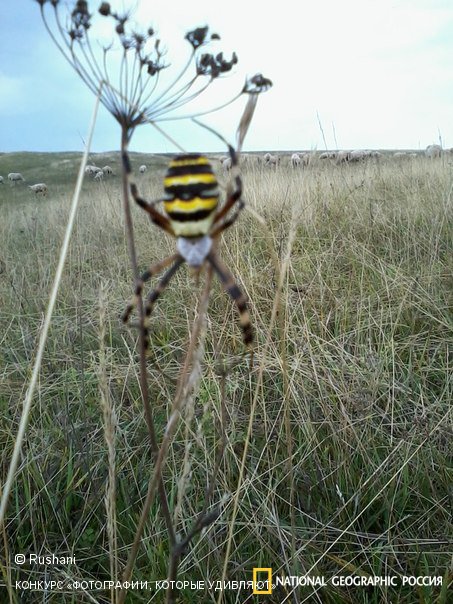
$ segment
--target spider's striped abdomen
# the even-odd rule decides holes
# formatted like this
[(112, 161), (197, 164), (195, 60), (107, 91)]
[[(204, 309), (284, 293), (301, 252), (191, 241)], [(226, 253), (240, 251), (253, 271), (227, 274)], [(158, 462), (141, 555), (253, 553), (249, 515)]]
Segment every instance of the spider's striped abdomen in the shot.
[(209, 232), (219, 200), (218, 182), (209, 161), (205, 156), (198, 154), (184, 154), (176, 157), (171, 161), (164, 180), (164, 188), (165, 192), (164, 203), (165, 211), (169, 218), (174, 232), (177, 237), (201, 237)]

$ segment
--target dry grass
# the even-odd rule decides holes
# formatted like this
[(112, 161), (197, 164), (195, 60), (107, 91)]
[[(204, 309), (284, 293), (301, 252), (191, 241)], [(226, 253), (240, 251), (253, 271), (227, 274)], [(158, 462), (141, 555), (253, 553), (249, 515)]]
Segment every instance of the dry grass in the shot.
[[(252, 567), (272, 567), (275, 575), (324, 575), (328, 580), (337, 574), (394, 575), (446, 575), (450, 561), (449, 469), (447, 462), (451, 430), (451, 294), (452, 288), (451, 167), (447, 161), (430, 162), (422, 158), (398, 164), (389, 161), (342, 167), (324, 165), (295, 171), (285, 164), (276, 171), (264, 171), (248, 161), (243, 169), (248, 206), (264, 218), (264, 224), (247, 211), (226, 235), (220, 252), (249, 297), (257, 338), (254, 370), (249, 371), (233, 306), (216, 282), (209, 306), (203, 372), (194, 405), (184, 410), (163, 473), (178, 532), (187, 532), (201, 508), (222, 435), (222, 399), (226, 404), (226, 448), (212, 501), (223, 504), (222, 514), (189, 549), (181, 564), (181, 579), (213, 581), (221, 578), (229, 532), (232, 538), (227, 580), (251, 580)], [(19, 472), (10, 503), (6, 534), (9, 558), (1, 561), (5, 581), (43, 578), (44, 568), (17, 567), (12, 558), (16, 552), (75, 554), (77, 565), (52, 570), (52, 578), (109, 579), (116, 559), (124, 565), (152, 470), (138, 383), (134, 331), (121, 327), (118, 318), (132, 292), (120, 198), (119, 161), (111, 158), (92, 163), (117, 165), (117, 176), (103, 183), (85, 182), (78, 217), (48, 340)], [(34, 353), (67, 219), (77, 157), (0, 155), (0, 174), (20, 169), (31, 185), (32, 174), (44, 174), (50, 191), (48, 199), (36, 199), (23, 187), (1, 187), (0, 284), (2, 335), (1, 437), (2, 483), (6, 474)], [(180, 271), (156, 307), (151, 334), (150, 397), (162, 439), (198, 293), (187, 271)], [(349, 588), (329, 585), (317, 592), (311, 587), (298, 588), (296, 600), (289, 592), (276, 592), (268, 602), (446, 602), (446, 592), (437, 587)], [(165, 526), (155, 503), (134, 574), (135, 579), (165, 580), (169, 554)], [(173, 251), (174, 242), (152, 226), (140, 210), (133, 207), (140, 269)], [(160, 195), (163, 159), (137, 156), (133, 161), (154, 166), (138, 183), (148, 199)], [(116, 527), (106, 513), (104, 494), (107, 482), (113, 493), (108, 461), (114, 454), (116, 466)], [(107, 593), (49, 595), (48, 602), (106, 602)], [(183, 591), (185, 602), (214, 602), (220, 594), (207, 588), (206, 593)], [(11, 602), (42, 601), (42, 595), (13, 590)], [(225, 602), (252, 602), (248, 592), (226, 591)], [(127, 602), (148, 602), (152, 592), (130, 591)], [(102, 425), (109, 408), (116, 411), (116, 425)], [(244, 451), (245, 470), (237, 500), (236, 491)], [(295, 225), (294, 239), (288, 253), (288, 236)], [(250, 441), (245, 442), (252, 407)], [(234, 500), (237, 504), (234, 526), (231, 522)], [(277, 310), (271, 331), (271, 312)]]

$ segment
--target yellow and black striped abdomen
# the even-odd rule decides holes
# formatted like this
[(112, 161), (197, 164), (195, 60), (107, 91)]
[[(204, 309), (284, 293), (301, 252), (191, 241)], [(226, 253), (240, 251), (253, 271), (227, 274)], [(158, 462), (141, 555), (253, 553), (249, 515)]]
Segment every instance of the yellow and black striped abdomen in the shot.
[(171, 161), (164, 179), (164, 188), (165, 192), (164, 207), (176, 236), (187, 237), (197, 237), (205, 235), (209, 232), (219, 200), (219, 192), (217, 179), (207, 158), (199, 154), (184, 154), (176, 157)]

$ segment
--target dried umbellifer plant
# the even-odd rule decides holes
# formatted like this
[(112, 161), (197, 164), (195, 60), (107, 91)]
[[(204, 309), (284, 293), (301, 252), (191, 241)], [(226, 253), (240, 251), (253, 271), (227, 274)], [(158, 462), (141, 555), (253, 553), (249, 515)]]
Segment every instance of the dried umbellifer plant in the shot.
[[(206, 26), (194, 28), (185, 35), (188, 51), (186, 61), (175, 68), (166, 61), (167, 50), (153, 27), (137, 27), (132, 21), (130, 12), (116, 12), (107, 1), (101, 3), (95, 15), (86, 0), (76, 0), (71, 8), (59, 0), (37, 0), (43, 21), (50, 36), (70, 65), (121, 126), (122, 180), (126, 233), (133, 274), (136, 284), (136, 294), (125, 314), (137, 306), (139, 317), (140, 385), (155, 467), (123, 579), (130, 578), (146, 520), (155, 492), (159, 493), (162, 512), (166, 522), (171, 549), (169, 577), (176, 579), (179, 560), (193, 537), (217, 518), (219, 513), (208, 509), (208, 496), (194, 527), (185, 535), (177, 538), (173, 524), (161, 475), (161, 469), (184, 397), (188, 396), (189, 373), (203, 319), (200, 310), (192, 335), (164, 439), (160, 446), (157, 442), (148, 394), (146, 359), (147, 329), (145, 310), (141, 296), (144, 278), (139, 275), (135, 248), (134, 233), (129, 201), (129, 190), (140, 207), (147, 211), (152, 221), (178, 238), (178, 254), (160, 263), (158, 268), (162, 268), (174, 259), (178, 268), (182, 260), (194, 267), (209, 263), (206, 285), (200, 301), (200, 308), (206, 308), (212, 271), (217, 273), (241, 312), (241, 324), (246, 344), (251, 341), (251, 329), (241, 308), (244, 304), (230, 275), (217, 256), (213, 243), (221, 232), (233, 223), (243, 205), (241, 198), (242, 185), (238, 165), (238, 156), (253, 115), (258, 94), (272, 87), (272, 82), (260, 74), (250, 77), (230, 99), (207, 111), (196, 111), (194, 102), (217, 80), (232, 71), (238, 60), (234, 51), (228, 59), (223, 52), (207, 52), (207, 47), (221, 39)], [(199, 234), (204, 241), (196, 250), (185, 251), (184, 218), (172, 216), (172, 209), (184, 202), (186, 191), (181, 192), (177, 179), (172, 201), (168, 197), (171, 186), (165, 188), (166, 196), (163, 200), (167, 215), (162, 214), (139, 196), (136, 186), (129, 181), (131, 172), (127, 149), (135, 129), (142, 124), (151, 124), (165, 134), (158, 126), (158, 122), (184, 118), (192, 119), (225, 107), (244, 94), (250, 95), (238, 128), (236, 148), (228, 147), (233, 166), (232, 176), (227, 187), (227, 201), (217, 209), (218, 196), (206, 190), (206, 183), (198, 183), (197, 198), (210, 197), (212, 202), (208, 218)], [(207, 169), (204, 156), (179, 155), (170, 166), (166, 181), (182, 170), (187, 170), (186, 158), (190, 157), (191, 169), (195, 174)], [(112, 26), (111, 37), (104, 45), (96, 35), (96, 23), (108, 18)], [(174, 602), (177, 593), (171, 590), (167, 594), (167, 602)], [(181, 115), (178, 111), (185, 105), (189, 114)], [(232, 216), (227, 214), (237, 204)], [(192, 261), (194, 252), (199, 260)], [(212, 482), (218, 470), (214, 468)], [(123, 601), (125, 596), (123, 591), (119, 601)], [(160, 295), (159, 285), (154, 292)], [(170, 275), (167, 271), (162, 281)], [(148, 302), (146, 313), (151, 310)]]
[[(99, 15), (112, 20), (113, 37), (105, 46), (99, 41), (93, 42), (94, 15), (89, 11), (89, 3), (85, 0), (76, 0), (64, 23), (59, 7), (64, 3), (59, 0), (35, 0), (40, 6), (41, 15), (48, 33), (66, 59), (93, 93), (98, 94), (100, 82), (104, 83), (101, 102), (116, 120), (130, 132), (140, 124), (189, 117), (215, 111), (231, 103), (244, 93), (261, 93), (273, 84), (261, 75), (252, 76), (236, 94), (218, 107), (199, 113), (195, 111), (185, 117), (175, 112), (183, 106), (190, 104), (217, 79), (231, 71), (238, 61), (235, 52), (228, 60), (221, 51), (215, 54), (201, 51), (211, 43), (220, 40), (218, 33), (211, 33), (208, 26), (195, 28), (184, 35), (188, 45), (188, 56), (181, 69), (176, 69), (176, 75), (163, 82), (160, 73), (173, 67), (165, 61), (166, 48), (152, 26), (141, 31), (132, 23), (130, 12), (121, 14), (112, 10), (109, 3), (103, 1), (98, 10)], [(46, 5), (52, 5), (53, 18), (49, 17)]]

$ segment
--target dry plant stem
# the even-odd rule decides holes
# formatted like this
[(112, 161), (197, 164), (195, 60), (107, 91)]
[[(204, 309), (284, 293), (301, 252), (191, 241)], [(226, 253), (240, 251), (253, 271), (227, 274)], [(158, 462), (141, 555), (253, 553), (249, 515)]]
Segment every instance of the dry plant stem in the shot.
[(66, 229), (57, 267), (41, 332), (31, 379), (25, 398), (20, 422), (6, 481), (3, 490), (0, 506), (0, 527), (3, 524), (11, 489), (14, 482), (22, 445), (28, 421), (46, 342), (52, 316), (62, 275), (79, 200), (81, 188), (95, 124), (103, 87), (101, 83), (97, 92), (97, 96), (89, 130), (86, 147), (82, 159), (77, 179)]
[[(212, 279), (212, 268), (208, 266), (206, 274), (206, 282), (198, 304), (198, 315), (194, 322), (184, 363), (178, 379), (177, 387), (171, 413), (156, 461), (153, 475), (149, 483), (147, 493), (127, 562), (122, 578), (123, 582), (130, 581), (133, 569), (150, 508), (154, 499), (157, 485), (161, 479), (161, 471), (172, 439), (176, 431), (182, 406), (189, 393), (189, 384), (190, 372), (203, 323), (205, 319)], [(123, 604), (128, 590), (123, 588), (119, 595), (118, 604)]]
[[(107, 293), (105, 284), (101, 284), (99, 300), (99, 385), (102, 411), (103, 415), (104, 435), (107, 447), (108, 457), (108, 477), (106, 485), (105, 502), (107, 517), (107, 530), (110, 564), (110, 578), (113, 582), (118, 580), (117, 535), (116, 492), (116, 453), (115, 442), (117, 421), (115, 408), (110, 395), (108, 382), (106, 349), (105, 345)], [(116, 592), (112, 585), (110, 597), (112, 604), (116, 603)]]
[[(146, 338), (144, 305), (141, 296), (137, 304), (139, 319), (139, 355), (140, 377), (140, 385), (146, 422), (150, 439), (151, 452), (155, 461), (159, 451), (149, 397), (146, 348), (145, 342)], [(127, 176), (123, 169), (122, 174), (123, 200), (124, 204), (125, 227), (126, 235), (134, 279), (138, 280), (139, 276), (132, 219), (130, 208), (129, 191), (129, 184)], [(164, 484), (160, 475), (158, 488), (161, 506), (163, 515), (166, 523), (171, 545), (175, 542), (175, 535)], [(122, 154), (126, 151), (129, 138), (128, 127), (122, 126), (121, 149)]]
[[(3, 545), (3, 556), (5, 563), (4, 565), (2, 560), (0, 561), (1, 571), (2, 576), (8, 592), (8, 596), (10, 604), (11, 604), (15, 601), (14, 594), (12, 587), (12, 583), (11, 570), (12, 566), (10, 563), (10, 554), (8, 545), (8, 541), (4, 524), (3, 524), (1, 528)], [(0, 496), (1, 494), (1, 488), (0, 490)]]
[[(289, 504), (291, 531), (291, 555), (292, 565), (289, 565), (288, 572), (292, 575), (299, 575), (299, 568), (295, 567), (299, 562), (296, 553), (297, 548), (296, 543), (296, 518), (295, 491), (294, 480), (293, 457), (293, 443), (291, 427), (290, 411), (290, 392), (287, 374), (287, 361), (284, 341), (282, 347), (283, 384), (284, 394), (284, 418), (287, 446), (287, 457), (288, 461), (287, 468), (287, 473), (289, 481), (290, 490), (289, 499)], [(294, 590), (293, 597), (296, 604), (299, 602), (297, 594)]]
[[(293, 461), (293, 442), (291, 426), (291, 417), (290, 400), (291, 396), (290, 387), (288, 376), (288, 365), (286, 341), (286, 328), (287, 322), (286, 311), (287, 305), (282, 305), (278, 313), (278, 337), (280, 348), (280, 355), (282, 367), (283, 393), (284, 420), (287, 448), (287, 473), (289, 481), (290, 490), (289, 497), (289, 505), (291, 529), (291, 556), (294, 566), (298, 561), (295, 553), (297, 548), (296, 543), (295, 495)], [(298, 568), (293, 567), (288, 569), (288, 573), (292, 575), (298, 575)], [(293, 595), (295, 603), (299, 602), (295, 591)]]
[[(226, 579), (228, 563), (231, 551), (235, 523), (246, 464), (248, 450), (252, 433), (255, 413), (256, 408), (261, 391), (263, 380), (263, 376), (266, 356), (271, 343), (272, 334), (276, 321), (281, 302), (281, 296), (289, 264), (291, 251), (296, 233), (297, 222), (293, 215), (292, 227), (288, 237), (286, 254), (280, 270), (279, 279), (272, 309), (269, 327), (267, 337), (261, 354), (262, 362), (259, 368), (255, 391), (250, 411), (250, 416), (244, 447), (236, 491), (233, 503), (233, 509), (230, 524), (229, 532), (221, 581), (224, 582)], [(223, 599), (223, 593), (221, 590), (216, 604), (221, 604)]]
[[(171, 554), (170, 559), (168, 579), (170, 585), (177, 580), (178, 569), (181, 558), (192, 539), (206, 527), (217, 519), (221, 511), (217, 509), (209, 513), (207, 512), (210, 500), (214, 491), (215, 484), (224, 454), (227, 442), (225, 429), (226, 423), (225, 384), (225, 374), (222, 372), (221, 381), (221, 418), (220, 422), (221, 438), (214, 469), (211, 480), (206, 491), (204, 505), (193, 526), (183, 539), (174, 545)], [(178, 589), (173, 589), (169, 586), (167, 594), (166, 604), (174, 604), (178, 593)]]

